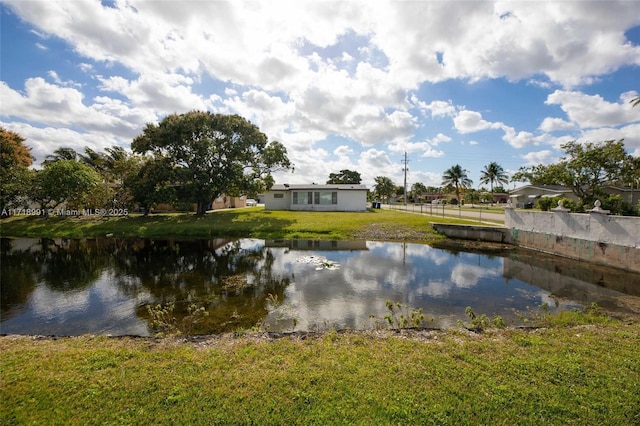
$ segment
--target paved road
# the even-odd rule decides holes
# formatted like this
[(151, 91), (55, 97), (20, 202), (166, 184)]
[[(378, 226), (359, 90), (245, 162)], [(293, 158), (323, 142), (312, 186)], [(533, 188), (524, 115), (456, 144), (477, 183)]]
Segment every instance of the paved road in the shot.
[(501, 224), (504, 223), (504, 213), (493, 210), (490, 211), (479, 207), (477, 209), (469, 210), (464, 209), (453, 206), (433, 205), (421, 205), (423, 206), (409, 204), (405, 207), (404, 205), (384, 205), (381, 207), (410, 212), (426, 214), (435, 216), (439, 216), (477, 220), (483, 222), (497, 222)]

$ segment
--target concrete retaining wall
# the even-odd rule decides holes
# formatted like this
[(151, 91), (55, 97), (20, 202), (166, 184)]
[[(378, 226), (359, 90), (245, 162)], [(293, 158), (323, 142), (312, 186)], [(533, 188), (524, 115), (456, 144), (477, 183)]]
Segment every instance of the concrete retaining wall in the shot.
[(450, 238), (458, 239), (504, 243), (508, 243), (509, 234), (507, 229), (502, 227), (476, 226), (462, 225), (431, 223), (432, 227), (438, 232)]
[(517, 210), (506, 208), (505, 213), (505, 226), (508, 231), (507, 240), (511, 243), (524, 247), (556, 254), (563, 256), (624, 269), (640, 272), (640, 218), (634, 217), (612, 216), (600, 213), (575, 214), (562, 211), (542, 212)]

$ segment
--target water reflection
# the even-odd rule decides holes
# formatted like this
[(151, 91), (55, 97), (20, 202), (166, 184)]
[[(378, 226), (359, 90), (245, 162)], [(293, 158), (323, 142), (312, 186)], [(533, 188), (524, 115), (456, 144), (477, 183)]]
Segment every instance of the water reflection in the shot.
[(256, 326), (272, 330), (344, 328), (365, 329), (374, 326), (371, 315), (382, 319), (387, 312), (386, 300), (402, 303), (412, 308), (422, 308), (434, 326), (448, 327), (465, 318), (464, 308), (471, 305), (475, 312), (515, 319), (515, 312), (546, 303), (555, 308), (577, 307), (594, 302), (616, 312), (640, 312), (640, 279), (634, 274), (579, 263), (527, 252), (514, 251), (495, 255), (438, 249), (426, 245), (356, 241), (246, 240), (144, 240), (92, 239), (74, 240), (38, 239), (1, 239), (1, 333), (70, 335), (96, 333), (150, 335), (148, 305), (175, 303), (177, 320), (184, 317), (190, 304), (205, 307), (210, 314), (193, 329), (193, 333), (215, 333), (250, 328)]

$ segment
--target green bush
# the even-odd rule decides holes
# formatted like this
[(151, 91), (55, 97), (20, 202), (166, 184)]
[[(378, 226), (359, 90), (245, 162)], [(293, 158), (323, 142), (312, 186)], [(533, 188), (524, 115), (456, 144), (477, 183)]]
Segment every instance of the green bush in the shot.
[(544, 211), (548, 211), (552, 208), (556, 207), (557, 205), (557, 201), (555, 198), (547, 197), (542, 197), (537, 200), (537, 206), (540, 210)]
[(623, 198), (619, 195), (610, 195), (602, 200), (602, 208), (610, 211), (611, 214), (618, 215), (622, 215), (629, 216), (636, 215), (631, 204), (623, 200)]
[(558, 198), (546, 197), (538, 199), (537, 204), (538, 208), (543, 211), (549, 211), (557, 207), (559, 202), (562, 201), (562, 207), (568, 209), (572, 212), (577, 212), (581, 211), (581, 210), (577, 203), (570, 199), (564, 197)]

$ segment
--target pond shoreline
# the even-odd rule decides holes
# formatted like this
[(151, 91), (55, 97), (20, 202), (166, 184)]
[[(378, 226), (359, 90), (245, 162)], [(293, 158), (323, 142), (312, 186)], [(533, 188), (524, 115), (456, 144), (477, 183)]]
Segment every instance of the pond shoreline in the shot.
[[(157, 336), (94, 334), (70, 335), (51, 335), (4, 333), (0, 333), (0, 339), (18, 340), (25, 339), (36, 341), (81, 340), (89, 341), (106, 339), (116, 341), (143, 341), (149, 344), (164, 344), (169, 343), (200, 347), (216, 346), (216, 343), (237, 341), (250, 342), (275, 342), (285, 339), (296, 341), (301, 341), (322, 339), (328, 335), (347, 336), (357, 336), (378, 339), (399, 338), (423, 342), (436, 341), (440, 338), (454, 336), (465, 336), (472, 339), (479, 339), (520, 332), (525, 333), (533, 333), (549, 331), (557, 328), (581, 330), (593, 329), (599, 327), (616, 327), (615, 322), (609, 322), (604, 315), (593, 323), (588, 317), (588, 312), (575, 311), (574, 321), (570, 324), (556, 324), (550, 323), (538, 325), (497, 327), (476, 327), (460, 326), (444, 328), (430, 327), (382, 328), (364, 330), (344, 329), (330, 329), (319, 331), (283, 331), (279, 332), (267, 331), (228, 332), (213, 334), (201, 334)], [(613, 321), (620, 321), (620, 325), (640, 325), (640, 318), (630, 316)]]

